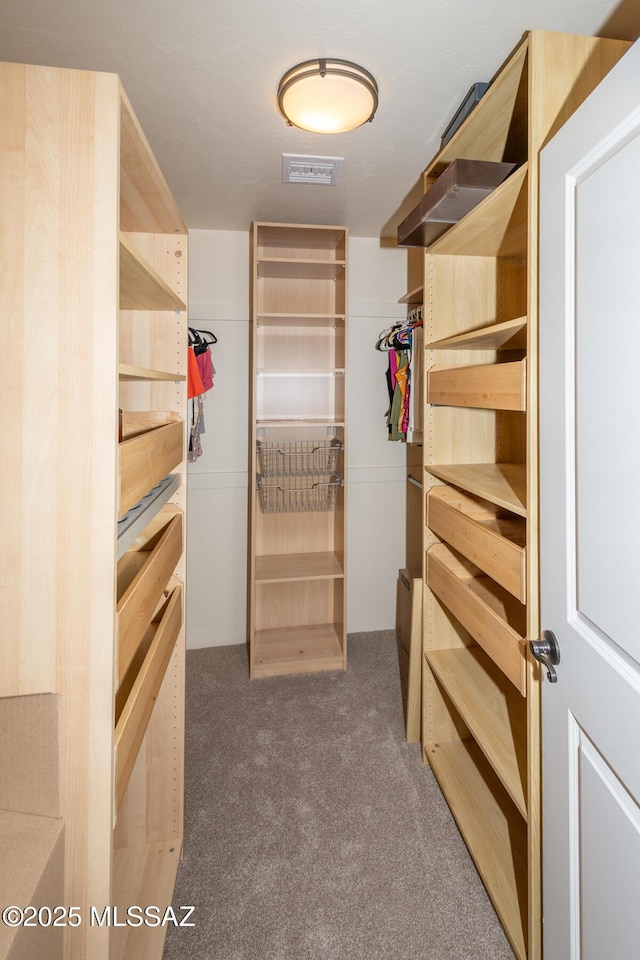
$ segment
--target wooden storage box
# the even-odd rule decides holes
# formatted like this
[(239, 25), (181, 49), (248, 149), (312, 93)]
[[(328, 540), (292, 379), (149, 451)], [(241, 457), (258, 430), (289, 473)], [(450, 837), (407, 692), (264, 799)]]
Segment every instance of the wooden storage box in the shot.
[(462, 218), (504, 181), (515, 168), (517, 164), (463, 159), (456, 159), (448, 166), (414, 209), (398, 227), (398, 244), (408, 246), (428, 246)]
[(176, 413), (138, 413), (123, 415), (123, 439), (119, 446), (119, 518), (143, 496), (183, 460), (184, 452), (184, 424)]
[(427, 526), (439, 537), (465, 556), (511, 593), (523, 604), (526, 600), (526, 525), (524, 519), (516, 516), (487, 501), (478, 499), (449, 486), (437, 486), (430, 490), (427, 497)]
[(173, 505), (165, 505), (130, 550), (125, 553), (118, 563), (118, 600), (116, 610), (118, 625), (118, 682), (122, 681), (141, 640), (145, 633), (158, 604), (182, 554), (183, 544), (183, 520), (181, 511)]
[(524, 412), (526, 408), (526, 360), (494, 364), (463, 366), (434, 366), (428, 371), (427, 388), (427, 402), (431, 404)]
[(526, 611), (521, 604), (468, 561), (456, 554), (443, 544), (436, 544), (427, 551), (427, 582), (429, 587), (445, 606), (458, 620), (522, 694), (526, 696), (525, 651)]

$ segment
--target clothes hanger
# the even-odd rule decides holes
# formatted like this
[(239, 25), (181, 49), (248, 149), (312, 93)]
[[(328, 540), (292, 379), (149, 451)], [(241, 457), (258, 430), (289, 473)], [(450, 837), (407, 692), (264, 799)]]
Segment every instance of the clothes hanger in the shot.
[(209, 349), (209, 346), (218, 342), (216, 336), (209, 331), (204, 331), (189, 327), (189, 345), (192, 346), (196, 354), (196, 356), (205, 352)]

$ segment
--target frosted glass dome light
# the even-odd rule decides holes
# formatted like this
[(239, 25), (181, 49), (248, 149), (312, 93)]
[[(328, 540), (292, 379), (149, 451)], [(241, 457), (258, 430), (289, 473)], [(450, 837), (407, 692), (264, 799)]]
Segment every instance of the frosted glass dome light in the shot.
[(277, 102), (278, 109), (288, 124), (314, 133), (340, 133), (354, 129), (373, 119), (378, 105), (378, 88), (375, 79), (367, 70), (349, 61), (327, 58), (301, 62), (286, 72), (281, 79), (278, 87)]

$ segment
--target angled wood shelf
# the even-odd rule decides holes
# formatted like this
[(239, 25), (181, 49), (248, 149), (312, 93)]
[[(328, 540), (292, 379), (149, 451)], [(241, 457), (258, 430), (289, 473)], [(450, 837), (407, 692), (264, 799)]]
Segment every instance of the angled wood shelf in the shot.
[(527, 844), (526, 825), (479, 748), (472, 740), (426, 745), (425, 755), (441, 787), (518, 960), (525, 960), (527, 953)]
[(306, 580), (329, 579), (344, 577), (344, 570), (339, 558), (334, 552), (323, 552), (321, 553), (307, 553), (288, 555), (261, 556), (256, 558), (256, 582), (273, 582)]
[(457, 489), (446, 485), (432, 487), (427, 496), (427, 526), (439, 537), (465, 556), (506, 589), (522, 603), (526, 602), (526, 521), (510, 512), (506, 513), (494, 504), (471, 497)]
[(524, 412), (526, 408), (526, 360), (493, 364), (464, 366), (433, 365), (427, 373), (427, 402), (431, 404), (500, 410), (508, 410)]
[(182, 601), (182, 587), (177, 583), (166, 602), (153, 619), (119, 688), (116, 697), (116, 723), (115, 734), (116, 768), (116, 794), (118, 807), (122, 800), (141, 745), (161, 686), (183, 622)]
[(186, 311), (186, 305), (180, 298), (138, 252), (125, 235), (120, 233), (119, 243), (120, 253), (120, 285), (119, 304), (121, 310), (171, 310)]
[(124, 554), (117, 564), (117, 600), (116, 613), (118, 625), (118, 683), (122, 682), (166, 587), (177, 565), (183, 550), (183, 521), (181, 511), (173, 505), (163, 507), (135, 546)]
[(523, 317), (505, 321), (464, 333), (425, 343), (426, 350), (452, 350), (456, 349), (465, 350), (475, 349), (484, 350), (505, 350), (526, 349), (527, 343), (527, 317)]
[(525, 518), (527, 517), (526, 498), (526, 469), (523, 463), (471, 463), (469, 464), (425, 464), (425, 470), (432, 475), (494, 504)]
[(441, 255), (503, 257), (525, 257), (527, 248), (527, 164), (524, 164), (459, 222), (427, 248), (428, 253)]
[(172, 473), (165, 477), (119, 519), (117, 525), (117, 544), (116, 561), (120, 560), (124, 554), (134, 543), (139, 536), (143, 535), (167, 501), (179, 491), (181, 484), (181, 477), (179, 473)]
[(527, 820), (526, 775), (526, 702), (489, 658), (479, 647), (472, 646), (455, 649), (429, 651), (426, 655), (428, 664), (490, 763), (523, 819)]
[[(428, 167), (426, 172), (428, 176), (437, 176), (454, 160), (459, 158), (498, 161), (523, 159), (526, 155), (526, 103), (518, 104), (518, 96), (524, 73), (528, 50), (527, 38), (524, 38), (501, 69), (472, 113), (447, 144), (442, 148)], [(514, 116), (517, 122), (518, 141), (514, 144), (513, 123)]]
[(127, 437), (119, 445), (119, 518), (124, 514), (183, 460), (184, 452), (184, 423), (178, 418), (163, 422)]
[(119, 363), (118, 368), (119, 379), (125, 381), (154, 381), (152, 380), (178, 382), (186, 380), (186, 375), (175, 373), (145, 368), (123, 363)]
[(152, 234), (186, 234), (186, 229), (178, 208), (163, 175), (125, 93), (121, 90), (120, 139), (120, 229), (126, 232)]
[(526, 657), (525, 650), (526, 612), (523, 605), (471, 563), (442, 544), (434, 544), (427, 553), (427, 583), (430, 589), (478, 643), (522, 695), (526, 697)]

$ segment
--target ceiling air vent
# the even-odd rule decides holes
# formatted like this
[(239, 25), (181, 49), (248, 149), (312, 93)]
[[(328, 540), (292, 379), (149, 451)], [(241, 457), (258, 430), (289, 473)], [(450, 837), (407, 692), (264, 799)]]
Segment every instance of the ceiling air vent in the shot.
[(344, 158), (338, 157), (298, 156), (300, 155), (283, 154), (282, 159), (282, 183), (308, 183), (328, 185), (336, 185)]

